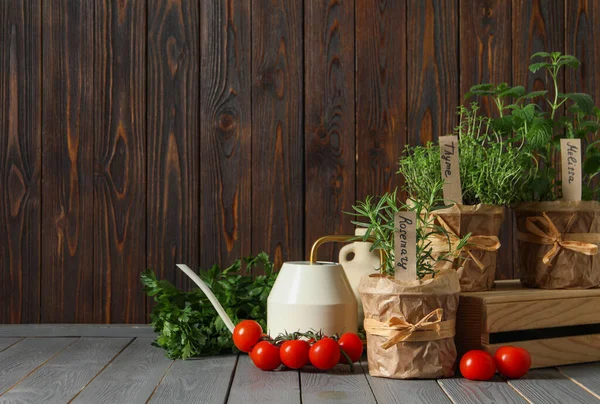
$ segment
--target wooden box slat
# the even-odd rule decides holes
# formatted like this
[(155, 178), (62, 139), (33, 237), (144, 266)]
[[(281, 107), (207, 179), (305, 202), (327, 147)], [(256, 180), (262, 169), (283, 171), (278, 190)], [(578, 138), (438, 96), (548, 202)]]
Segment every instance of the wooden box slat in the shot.
[[(525, 347), (531, 353), (533, 368), (579, 363), (600, 360), (600, 335), (596, 325), (600, 326), (600, 289), (582, 290), (547, 290), (522, 288), (518, 280), (511, 281), (497, 281), (494, 291), (461, 293), (460, 302), (457, 318), (457, 329), (456, 342), (460, 354), (472, 349), (483, 349), (493, 353), (499, 346), (508, 345)], [(497, 343), (497, 335), (510, 342)], [(572, 327), (568, 329), (561, 329), (556, 327)], [(554, 335), (564, 332), (569, 335)]]

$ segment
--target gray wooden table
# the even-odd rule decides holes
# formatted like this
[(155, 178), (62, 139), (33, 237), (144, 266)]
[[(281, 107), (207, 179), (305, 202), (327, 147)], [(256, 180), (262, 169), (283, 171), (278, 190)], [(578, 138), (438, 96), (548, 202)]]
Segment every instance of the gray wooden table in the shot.
[(600, 403), (600, 363), (553, 368), (531, 371), (524, 379), (507, 381), (498, 376), (490, 382), (474, 382), (458, 378), (435, 380), (417, 380), (403, 381), (369, 377), (365, 362), (357, 367), (357, 373), (350, 373), (348, 367), (341, 365), (326, 374), (315, 370), (263, 372), (253, 366), (247, 355), (232, 355), (182, 361), (173, 361), (166, 358), (161, 350), (151, 346), (152, 337), (94, 337), (86, 336), (6, 337), (7, 333), (0, 330), (0, 403), (188, 403), (283, 403), (287, 404), (302, 403), (428, 403)]

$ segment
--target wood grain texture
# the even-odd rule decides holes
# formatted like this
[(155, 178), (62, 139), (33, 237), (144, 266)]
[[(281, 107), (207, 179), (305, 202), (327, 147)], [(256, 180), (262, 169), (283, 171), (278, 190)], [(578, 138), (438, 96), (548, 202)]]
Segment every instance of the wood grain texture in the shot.
[(554, 403), (558, 404), (567, 403), (598, 403), (599, 398), (594, 396), (567, 378), (555, 369), (543, 369), (541, 370), (531, 371), (521, 379), (508, 380), (508, 384), (531, 402), (534, 403)]
[(400, 381), (392, 379), (377, 377), (371, 377), (368, 373), (368, 365), (366, 359), (362, 359), (361, 363), (369, 384), (377, 402), (389, 404), (441, 404), (452, 403), (448, 397), (440, 387), (435, 380), (406, 380)]
[(145, 19), (146, 2), (141, 0), (121, 3), (106, 1), (96, 3), (95, 14), (94, 69), (96, 88), (95, 104), (96, 118), (94, 149), (94, 263), (94, 323), (140, 323), (145, 321), (145, 311), (144, 298), (139, 280), (140, 274), (146, 267), (146, 172), (146, 114), (146, 23)]
[(458, 43), (458, 0), (407, 0), (407, 21), (412, 22), (408, 24), (407, 39), (407, 62), (408, 100), (407, 113), (408, 143), (412, 145), (424, 145), (429, 141), (433, 141), (446, 134), (451, 133), (456, 124), (456, 108), (459, 102)]
[(236, 259), (250, 254), (251, 246), (252, 203), (251, 180), (252, 125), (251, 120), (251, 43), (250, 0), (201, 1), (201, 61), (202, 79), (200, 83), (200, 93), (202, 101), (200, 109), (201, 129), (200, 154), (201, 158), (200, 179), (201, 191), (200, 204), (200, 229), (203, 236), (202, 251), (199, 262), (204, 269), (218, 262), (227, 267)]
[[(600, 4), (594, 1), (574, 0), (566, 0), (565, 9), (566, 20), (565, 25), (565, 53), (576, 56), (581, 62), (581, 69), (566, 69), (565, 84), (565, 93), (580, 92), (591, 94), (596, 104), (599, 105), (600, 97), (600, 78), (595, 67), (600, 63), (600, 54), (597, 50), (600, 46)], [(598, 140), (598, 133), (588, 135), (587, 143)], [(596, 177), (592, 184), (598, 186), (600, 179)]]
[(198, 132), (199, 124), (199, 94), (198, 90), (199, 74), (199, 12), (197, 2), (181, 0), (176, 1), (154, 0), (148, 3), (148, 40), (147, 73), (148, 77), (147, 100), (148, 135), (147, 144), (147, 196), (148, 200), (147, 233), (147, 265), (155, 270), (158, 276), (175, 283), (177, 287), (190, 288), (187, 279), (175, 266), (178, 262), (197, 269), (200, 241), (198, 224), (199, 216), (199, 170), (198, 149), (200, 145)]
[(134, 404), (146, 402), (160, 382), (173, 362), (166, 357), (161, 349), (151, 346), (152, 338), (138, 338), (114, 359), (80, 394), (76, 396), (72, 403), (88, 403), (92, 402), (96, 404), (129, 403)]
[(497, 375), (490, 381), (473, 381), (461, 378), (439, 379), (438, 383), (444, 391), (454, 403), (474, 404), (497, 403), (509, 404), (510, 403), (528, 403), (524, 398)]
[[(600, 361), (600, 351), (597, 346), (600, 346), (600, 334), (587, 334), (589, 335), (572, 336), (556, 338), (541, 339), (525, 341), (516, 341), (510, 342), (510, 345), (524, 348), (530, 353), (532, 360), (531, 368), (542, 368), (546, 367), (596, 361)], [(502, 346), (506, 346), (506, 342), (496, 344), (483, 344), (482, 348), (493, 354)]]
[(596, 395), (600, 399), (600, 363), (590, 363), (586, 364), (567, 366), (562, 366), (557, 369), (561, 372), (560, 373), (585, 389), (589, 392)]
[(238, 362), (227, 403), (230, 404), (250, 404), (273, 403), (299, 404), (301, 402), (300, 397), (300, 390), (299, 371), (286, 370), (271, 372), (265, 372), (255, 367), (248, 355), (242, 354), (238, 357)]
[[(305, 164), (305, 251), (308, 252), (316, 239), (327, 234), (354, 234), (349, 216), (342, 211), (351, 211), (351, 206), (355, 201), (355, 120), (354, 55), (354, 1), (327, 0), (329, 1), (305, 2), (304, 12), (305, 42)], [(330, 244), (320, 249), (320, 259), (337, 261), (337, 246)]]
[(125, 338), (82, 338), (70, 345), (58, 355), (47, 362), (41, 367), (0, 397), (0, 403), (28, 402), (33, 403), (58, 404), (68, 402), (94, 378), (111, 359), (117, 355), (132, 340)]
[(186, 403), (207, 404), (222, 404), (228, 393), (230, 384), (237, 364), (237, 355), (221, 356), (211, 358), (190, 359), (182, 361), (176, 361), (165, 376), (148, 403), (163, 403), (182, 404)]
[(44, 77), (42, 86), (43, 100), (42, 203), (41, 294), (41, 322), (93, 322), (93, 217), (94, 213), (93, 186), (94, 105), (95, 97), (93, 50), (93, 12), (92, 1), (76, 2), (61, 0), (43, 3), (43, 55)]
[(0, 338), (0, 351), (7, 349), (22, 340), (22, 338), (14, 337), (10, 338), (9, 337), (5, 338)]
[(303, 15), (302, 0), (281, 0), (270, 2), (254, 0), (252, 7), (252, 31), (252, 135), (252, 254), (266, 250), (273, 258), (277, 268), (285, 261), (304, 259), (303, 229), (304, 218), (303, 175), (304, 171), (303, 94), (303, 58), (302, 35)]
[[(464, 96), (473, 85), (483, 83), (511, 83), (512, 79), (511, 50), (511, 2), (502, 0), (477, 0), (472, 2), (461, 1), (459, 5), (460, 29), (459, 43), (460, 77), (460, 95), (461, 103), (480, 102), (481, 112), (487, 115), (499, 116), (494, 104), (487, 98), (465, 100)], [(507, 214), (501, 228), (499, 237), (502, 247), (497, 256), (496, 269), (496, 279), (513, 279), (513, 259), (512, 254), (506, 254), (513, 246), (513, 224), (512, 215)]]
[(46, 338), (42, 339), (26, 339), (8, 349), (0, 352), (0, 397), (9, 389), (55, 355), (77, 340), (76, 338)]
[(0, 289), (0, 323), (39, 322), (39, 311), (41, 208), (40, 204), (41, 170), (41, 29), (41, 0), (16, 1), (12, 0), (0, 3), (0, 202), (0, 265), (3, 274)]
[(150, 325), (112, 324), (17, 324), (15, 325), (4, 325), (0, 326), (0, 337), (71, 337), (75, 336), (80, 337), (111, 337), (115, 338), (120, 337), (155, 337), (156, 335), (153, 329)]
[(325, 373), (312, 367), (303, 368), (302, 372), (300, 372), (300, 380), (302, 387), (302, 403), (330, 403), (336, 401), (352, 404), (368, 404), (377, 402), (367, 380), (364, 370), (358, 363), (355, 367), (355, 372), (351, 374), (349, 366), (343, 365), (339, 365)]
[(358, 0), (356, 4), (356, 135), (357, 160), (356, 175), (356, 198), (363, 201), (367, 195), (378, 195), (390, 191), (403, 184), (403, 178), (397, 174), (397, 161), (403, 151), (407, 141), (406, 124), (407, 97), (406, 80), (406, 6), (404, 1), (374, 0)]

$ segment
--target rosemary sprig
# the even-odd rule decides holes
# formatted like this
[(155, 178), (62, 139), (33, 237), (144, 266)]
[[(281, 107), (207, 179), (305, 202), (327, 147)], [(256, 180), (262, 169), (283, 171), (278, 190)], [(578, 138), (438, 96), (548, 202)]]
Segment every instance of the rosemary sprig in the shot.
[[(362, 220), (351, 221), (353, 224), (366, 229), (365, 233), (362, 237), (363, 241), (374, 240), (370, 250), (382, 250), (384, 254), (384, 263), (380, 271), (393, 276), (395, 259), (394, 248), (394, 221), (395, 213), (401, 211), (412, 211), (416, 213), (417, 221), (416, 232), (417, 244), (416, 248), (417, 262), (417, 275), (420, 280), (429, 274), (433, 276), (437, 273), (436, 264), (440, 261), (449, 261), (451, 257), (456, 256), (456, 252), (465, 246), (470, 234), (463, 238), (454, 247), (446, 230), (435, 223), (432, 213), (435, 206), (443, 205), (443, 201), (439, 200), (437, 196), (443, 185), (441, 178), (434, 186), (434, 190), (427, 199), (411, 201), (410, 205), (397, 200), (397, 190), (378, 197), (369, 196), (363, 201), (359, 201), (353, 206), (354, 212), (349, 212)], [(448, 252), (438, 255), (434, 254), (431, 240), (434, 235), (440, 235), (446, 238), (448, 242)]]

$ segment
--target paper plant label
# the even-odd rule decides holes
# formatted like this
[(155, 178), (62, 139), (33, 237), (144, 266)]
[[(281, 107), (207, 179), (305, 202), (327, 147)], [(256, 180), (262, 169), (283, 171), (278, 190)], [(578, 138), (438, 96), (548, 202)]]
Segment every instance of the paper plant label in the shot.
[(462, 191), (460, 179), (459, 157), (458, 140), (458, 136), (443, 136), (439, 138), (441, 171), (443, 181), (444, 179), (443, 194), (444, 202), (449, 205), (455, 203), (462, 204)]
[(563, 200), (568, 201), (577, 201), (581, 200), (582, 194), (582, 172), (581, 143), (581, 139), (561, 139), (562, 181)]
[(409, 281), (415, 280), (417, 276), (416, 265), (416, 212), (401, 211), (395, 214), (395, 234), (394, 241), (395, 263), (395, 278), (400, 280)]

